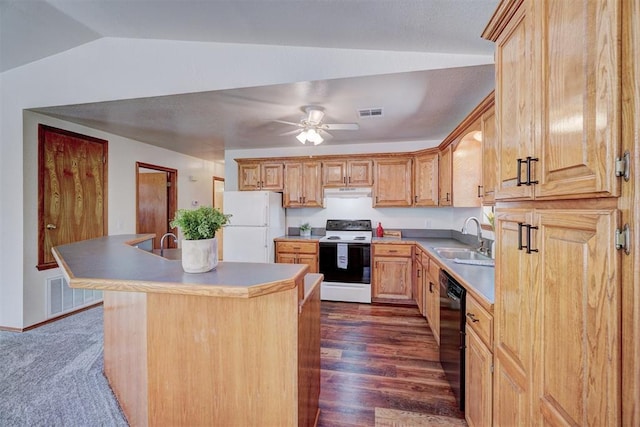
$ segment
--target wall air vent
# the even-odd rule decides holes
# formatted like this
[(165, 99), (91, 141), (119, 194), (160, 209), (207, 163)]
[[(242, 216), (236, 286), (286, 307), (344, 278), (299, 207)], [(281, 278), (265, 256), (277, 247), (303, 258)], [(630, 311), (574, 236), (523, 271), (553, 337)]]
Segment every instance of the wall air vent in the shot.
[(383, 109), (381, 108), (368, 108), (366, 109), (362, 109), (358, 110), (358, 114), (360, 118), (365, 118), (382, 117), (383, 113)]

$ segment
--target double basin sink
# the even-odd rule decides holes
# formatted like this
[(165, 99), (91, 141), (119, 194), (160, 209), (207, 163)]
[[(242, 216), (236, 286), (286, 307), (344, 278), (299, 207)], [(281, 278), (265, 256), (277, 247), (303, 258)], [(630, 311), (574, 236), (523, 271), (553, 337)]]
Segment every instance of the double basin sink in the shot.
[(452, 260), (457, 263), (486, 266), (495, 266), (495, 263), (493, 259), (477, 251), (466, 248), (456, 248), (434, 247), (435, 252), (443, 259)]

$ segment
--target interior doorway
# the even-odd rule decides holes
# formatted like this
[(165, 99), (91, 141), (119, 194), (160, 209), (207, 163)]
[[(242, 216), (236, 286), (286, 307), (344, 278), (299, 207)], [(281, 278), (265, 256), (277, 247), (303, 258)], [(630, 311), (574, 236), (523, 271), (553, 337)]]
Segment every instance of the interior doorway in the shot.
[[(168, 232), (176, 233), (175, 228), (171, 228), (169, 224), (177, 208), (177, 170), (161, 166), (148, 164), (136, 161), (136, 232), (140, 234), (151, 233), (156, 235), (153, 246), (154, 249), (160, 249), (160, 241), (162, 236)], [(177, 247), (173, 239), (168, 239), (164, 247), (173, 248)]]
[[(218, 209), (224, 213), (223, 204), (224, 178), (213, 176), (213, 193), (212, 197), (213, 203), (213, 207)], [(219, 260), (223, 260), (223, 234), (224, 226), (216, 234), (218, 242), (218, 256)]]

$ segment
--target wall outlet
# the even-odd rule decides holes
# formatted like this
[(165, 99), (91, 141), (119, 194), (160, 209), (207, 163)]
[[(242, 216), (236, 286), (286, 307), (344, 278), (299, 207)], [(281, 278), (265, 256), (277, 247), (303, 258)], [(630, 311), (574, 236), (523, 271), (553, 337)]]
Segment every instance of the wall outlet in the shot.
[(191, 204), (193, 207), (197, 207), (199, 205), (199, 201), (197, 200), (193, 200), (191, 203)]

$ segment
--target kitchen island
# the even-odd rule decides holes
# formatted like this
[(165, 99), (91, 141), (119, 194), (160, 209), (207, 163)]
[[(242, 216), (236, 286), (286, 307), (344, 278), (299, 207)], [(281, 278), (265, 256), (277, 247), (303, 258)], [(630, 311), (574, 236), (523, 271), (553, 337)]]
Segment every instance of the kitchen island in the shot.
[(317, 424), (320, 380), (320, 274), (307, 274), (307, 265), (293, 265), (221, 262), (213, 272), (198, 274), (183, 273), (180, 260), (169, 260), (135, 247), (155, 236), (151, 235), (126, 235), (105, 237), (54, 247), (53, 253), (71, 288), (100, 289), (104, 292), (104, 355), (105, 373), (130, 425), (251, 425), (308, 426)]

